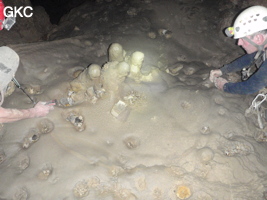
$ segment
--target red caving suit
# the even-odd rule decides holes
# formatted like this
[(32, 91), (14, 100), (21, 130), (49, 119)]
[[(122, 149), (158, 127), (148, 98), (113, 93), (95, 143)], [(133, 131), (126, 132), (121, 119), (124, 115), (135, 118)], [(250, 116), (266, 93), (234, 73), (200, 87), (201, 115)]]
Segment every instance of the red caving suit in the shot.
[(0, 0), (0, 30), (4, 29), (3, 28), (3, 23), (5, 19), (4, 12), (4, 4), (2, 0)]

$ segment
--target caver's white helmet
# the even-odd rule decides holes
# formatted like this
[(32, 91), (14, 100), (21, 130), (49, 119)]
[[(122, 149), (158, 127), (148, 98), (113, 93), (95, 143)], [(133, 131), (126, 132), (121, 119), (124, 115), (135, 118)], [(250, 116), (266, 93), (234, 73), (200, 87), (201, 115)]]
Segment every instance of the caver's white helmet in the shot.
[(2, 46), (1, 48), (0, 46), (0, 107), (3, 102), (4, 98), (4, 95), (8, 85), (11, 81), (15, 74), (19, 65), (19, 57), (17, 53), (13, 50), (10, 48), (6, 46)]
[(246, 9), (242, 12), (239, 15), (236, 19), (234, 23), (234, 28), (233, 32), (234, 36), (234, 39), (238, 39), (246, 36), (251, 35), (257, 32), (267, 29), (267, 8), (266, 8), (262, 6), (253, 6)]

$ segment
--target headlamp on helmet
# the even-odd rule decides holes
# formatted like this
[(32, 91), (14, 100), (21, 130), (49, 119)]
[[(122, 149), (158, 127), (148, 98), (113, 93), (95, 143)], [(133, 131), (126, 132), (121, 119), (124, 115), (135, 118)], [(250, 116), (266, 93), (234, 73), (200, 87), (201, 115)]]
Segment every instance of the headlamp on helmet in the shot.
[(227, 37), (233, 37), (234, 35), (234, 27), (229, 27), (224, 30), (226, 31), (224, 31)]
[(266, 8), (262, 6), (253, 6), (246, 9), (239, 14), (234, 23), (234, 26), (225, 29), (225, 34), (229, 37), (235, 36), (234, 37), (234, 39), (238, 39), (246, 36), (251, 35), (260, 31), (267, 29), (267, 8)]

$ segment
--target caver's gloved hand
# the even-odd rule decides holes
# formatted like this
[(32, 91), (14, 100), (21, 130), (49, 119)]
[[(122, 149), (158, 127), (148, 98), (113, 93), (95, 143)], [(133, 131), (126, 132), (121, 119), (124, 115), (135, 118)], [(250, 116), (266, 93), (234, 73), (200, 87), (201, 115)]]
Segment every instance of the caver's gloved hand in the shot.
[(220, 90), (223, 90), (224, 85), (229, 82), (225, 79), (220, 77), (216, 78), (213, 79), (216, 87)]
[(210, 77), (209, 78), (211, 82), (214, 82), (215, 78), (217, 78), (221, 76), (222, 76), (222, 71), (219, 69), (215, 69), (217, 70), (211, 70), (210, 73)]
[(31, 117), (43, 117), (47, 115), (50, 111), (51, 110), (55, 109), (54, 108), (55, 103), (51, 103), (47, 104), (46, 102), (38, 102), (35, 106), (35, 107), (30, 109), (31, 115)]

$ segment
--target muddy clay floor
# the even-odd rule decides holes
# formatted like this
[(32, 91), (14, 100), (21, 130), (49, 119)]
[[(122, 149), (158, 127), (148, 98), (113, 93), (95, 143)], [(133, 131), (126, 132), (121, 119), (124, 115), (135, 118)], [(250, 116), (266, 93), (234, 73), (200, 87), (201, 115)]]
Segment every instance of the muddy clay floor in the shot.
[[(121, 91), (117, 96), (105, 94), (94, 102), (87, 100), (77, 105), (64, 107), (56, 107), (46, 118), (29, 119), (10, 124), (5, 124), (1, 133), (1, 199), (154, 199), (262, 199), (266, 181), (266, 157), (266, 148), (265, 143), (258, 143), (254, 137), (255, 126), (251, 132), (243, 112), (246, 108), (247, 103), (241, 103), (243, 97), (233, 96), (220, 92), (207, 82), (208, 72), (192, 64), (190, 68), (178, 65), (176, 71), (182, 79), (162, 71), (158, 71), (159, 75), (157, 81), (143, 82), (137, 82), (128, 77), (120, 84)], [(39, 86), (24, 84), (28, 91), (34, 91), (32, 97), (44, 101), (59, 97), (67, 93), (67, 88), (73, 79), (69, 76), (79, 68), (75, 67), (63, 72), (57, 67), (47, 73), (44, 66), (31, 73), (39, 77)], [(26, 108), (32, 106), (28, 98), (18, 90), (6, 99), (4, 107), (17, 107)], [(51, 81), (54, 86), (41, 84), (52, 74), (58, 77), (56, 81)], [(130, 95), (131, 102), (125, 111), (123, 106), (114, 107), (119, 101), (126, 102)], [(42, 52), (42, 48), (34, 54), (36, 60), (50, 55)], [(22, 46), (16, 48), (23, 55), (28, 55), (29, 49)], [(70, 112), (82, 118), (71, 121), (66, 118)], [(196, 85), (191, 84), (191, 76), (202, 80)], [(39, 48), (40, 45), (33, 45), (32, 49)], [(77, 123), (83, 125), (77, 128)], [(25, 65), (22, 70), (27, 71)], [(168, 71), (176, 69), (172, 67)]]

